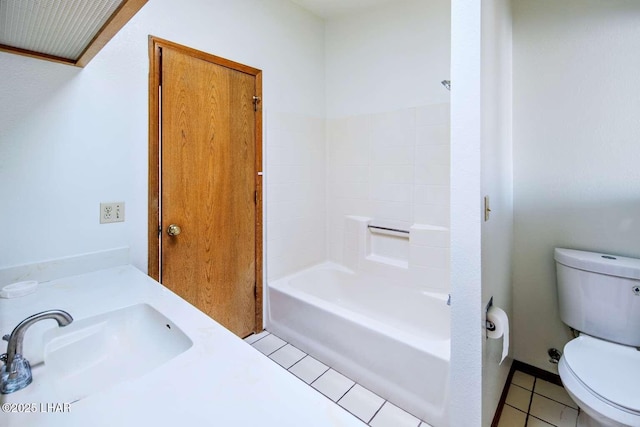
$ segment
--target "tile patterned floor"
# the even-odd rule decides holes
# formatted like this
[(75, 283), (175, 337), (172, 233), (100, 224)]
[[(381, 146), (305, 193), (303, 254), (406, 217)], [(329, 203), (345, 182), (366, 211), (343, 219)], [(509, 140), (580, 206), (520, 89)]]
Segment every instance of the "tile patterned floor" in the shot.
[(340, 373), (329, 367), (271, 333), (265, 331), (259, 334), (248, 336), (245, 341), (306, 383), (370, 426), (375, 427), (431, 427), (431, 426), (373, 393)]
[(507, 396), (498, 425), (498, 427), (575, 427), (579, 411), (578, 407), (569, 396), (563, 387), (520, 371), (515, 371), (509, 387)]

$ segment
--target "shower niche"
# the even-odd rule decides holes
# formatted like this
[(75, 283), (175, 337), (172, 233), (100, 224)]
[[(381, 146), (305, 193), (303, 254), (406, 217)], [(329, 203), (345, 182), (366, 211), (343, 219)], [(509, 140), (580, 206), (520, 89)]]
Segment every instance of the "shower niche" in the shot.
[(377, 225), (375, 219), (368, 217), (347, 215), (344, 219), (345, 237), (344, 241), (342, 265), (355, 272), (369, 273), (392, 279), (393, 283), (415, 287), (435, 292), (449, 292), (449, 260), (450, 256), (449, 229), (444, 227), (420, 224), (415, 224), (406, 230)]

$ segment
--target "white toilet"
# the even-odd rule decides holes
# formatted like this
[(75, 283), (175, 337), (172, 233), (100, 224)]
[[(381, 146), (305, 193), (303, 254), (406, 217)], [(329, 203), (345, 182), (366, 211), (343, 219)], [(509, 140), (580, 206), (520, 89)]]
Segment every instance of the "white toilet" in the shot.
[(578, 421), (578, 427), (623, 426), (640, 426), (640, 334), (640, 260), (568, 249), (556, 248), (555, 255), (560, 315), (562, 321), (581, 334), (566, 344), (559, 365), (559, 373), (566, 390), (581, 409)]

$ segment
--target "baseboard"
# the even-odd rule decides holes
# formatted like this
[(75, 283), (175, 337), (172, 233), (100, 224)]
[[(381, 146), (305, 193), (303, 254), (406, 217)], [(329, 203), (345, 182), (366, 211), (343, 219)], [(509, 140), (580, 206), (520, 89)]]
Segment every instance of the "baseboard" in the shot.
[(508, 393), (509, 387), (516, 369), (515, 368), (518, 361), (514, 360), (512, 364), (509, 372), (497, 407), (490, 427), (497, 427), (502, 413), (503, 408), (505, 404)]
[(526, 364), (526, 363), (514, 360), (511, 370), (518, 370), (544, 380), (560, 386), (563, 386), (561, 379), (558, 375), (534, 366)]
[(491, 427), (497, 427), (505, 404), (511, 382), (515, 371), (519, 371), (536, 377), (557, 385), (563, 386), (560, 377), (556, 374), (544, 370), (513, 359), (513, 362), (505, 383), (498, 405), (491, 424)]

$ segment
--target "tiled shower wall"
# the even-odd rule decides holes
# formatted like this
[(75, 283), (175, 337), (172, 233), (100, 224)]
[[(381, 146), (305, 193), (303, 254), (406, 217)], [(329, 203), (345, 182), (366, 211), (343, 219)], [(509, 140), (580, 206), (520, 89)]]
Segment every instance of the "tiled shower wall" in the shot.
[(373, 218), (374, 224), (409, 229), (414, 223), (445, 227), (449, 227), (449, 139), (449, 103), (442, 103), (382, 113), (327, 120), (327, 216), (328, 256), (330, 260), (341, 262), (343, 258), (345, 215), (357, 215)]
[(267, 279), (272, 280), (327, 260), (343, 262), (345, 215), (359, 215), (373, 218), (375, 224), (408, 229), (415, 224), (449, 227), (449, 103), (441, 103), (389, 112), (328, 120), (290, 113), (270, 112), (266, 113), (265, 164), (266, 255)]
[(278, 278), (326, 260), (326, 202), (325, 119), (293, 114), (268, 111), (266, 115), (266, 132), (264, 158), (265, 167), (264, 176), (266, 187), (265, 191), (266, 229), (266, 268), (268, 280)]

